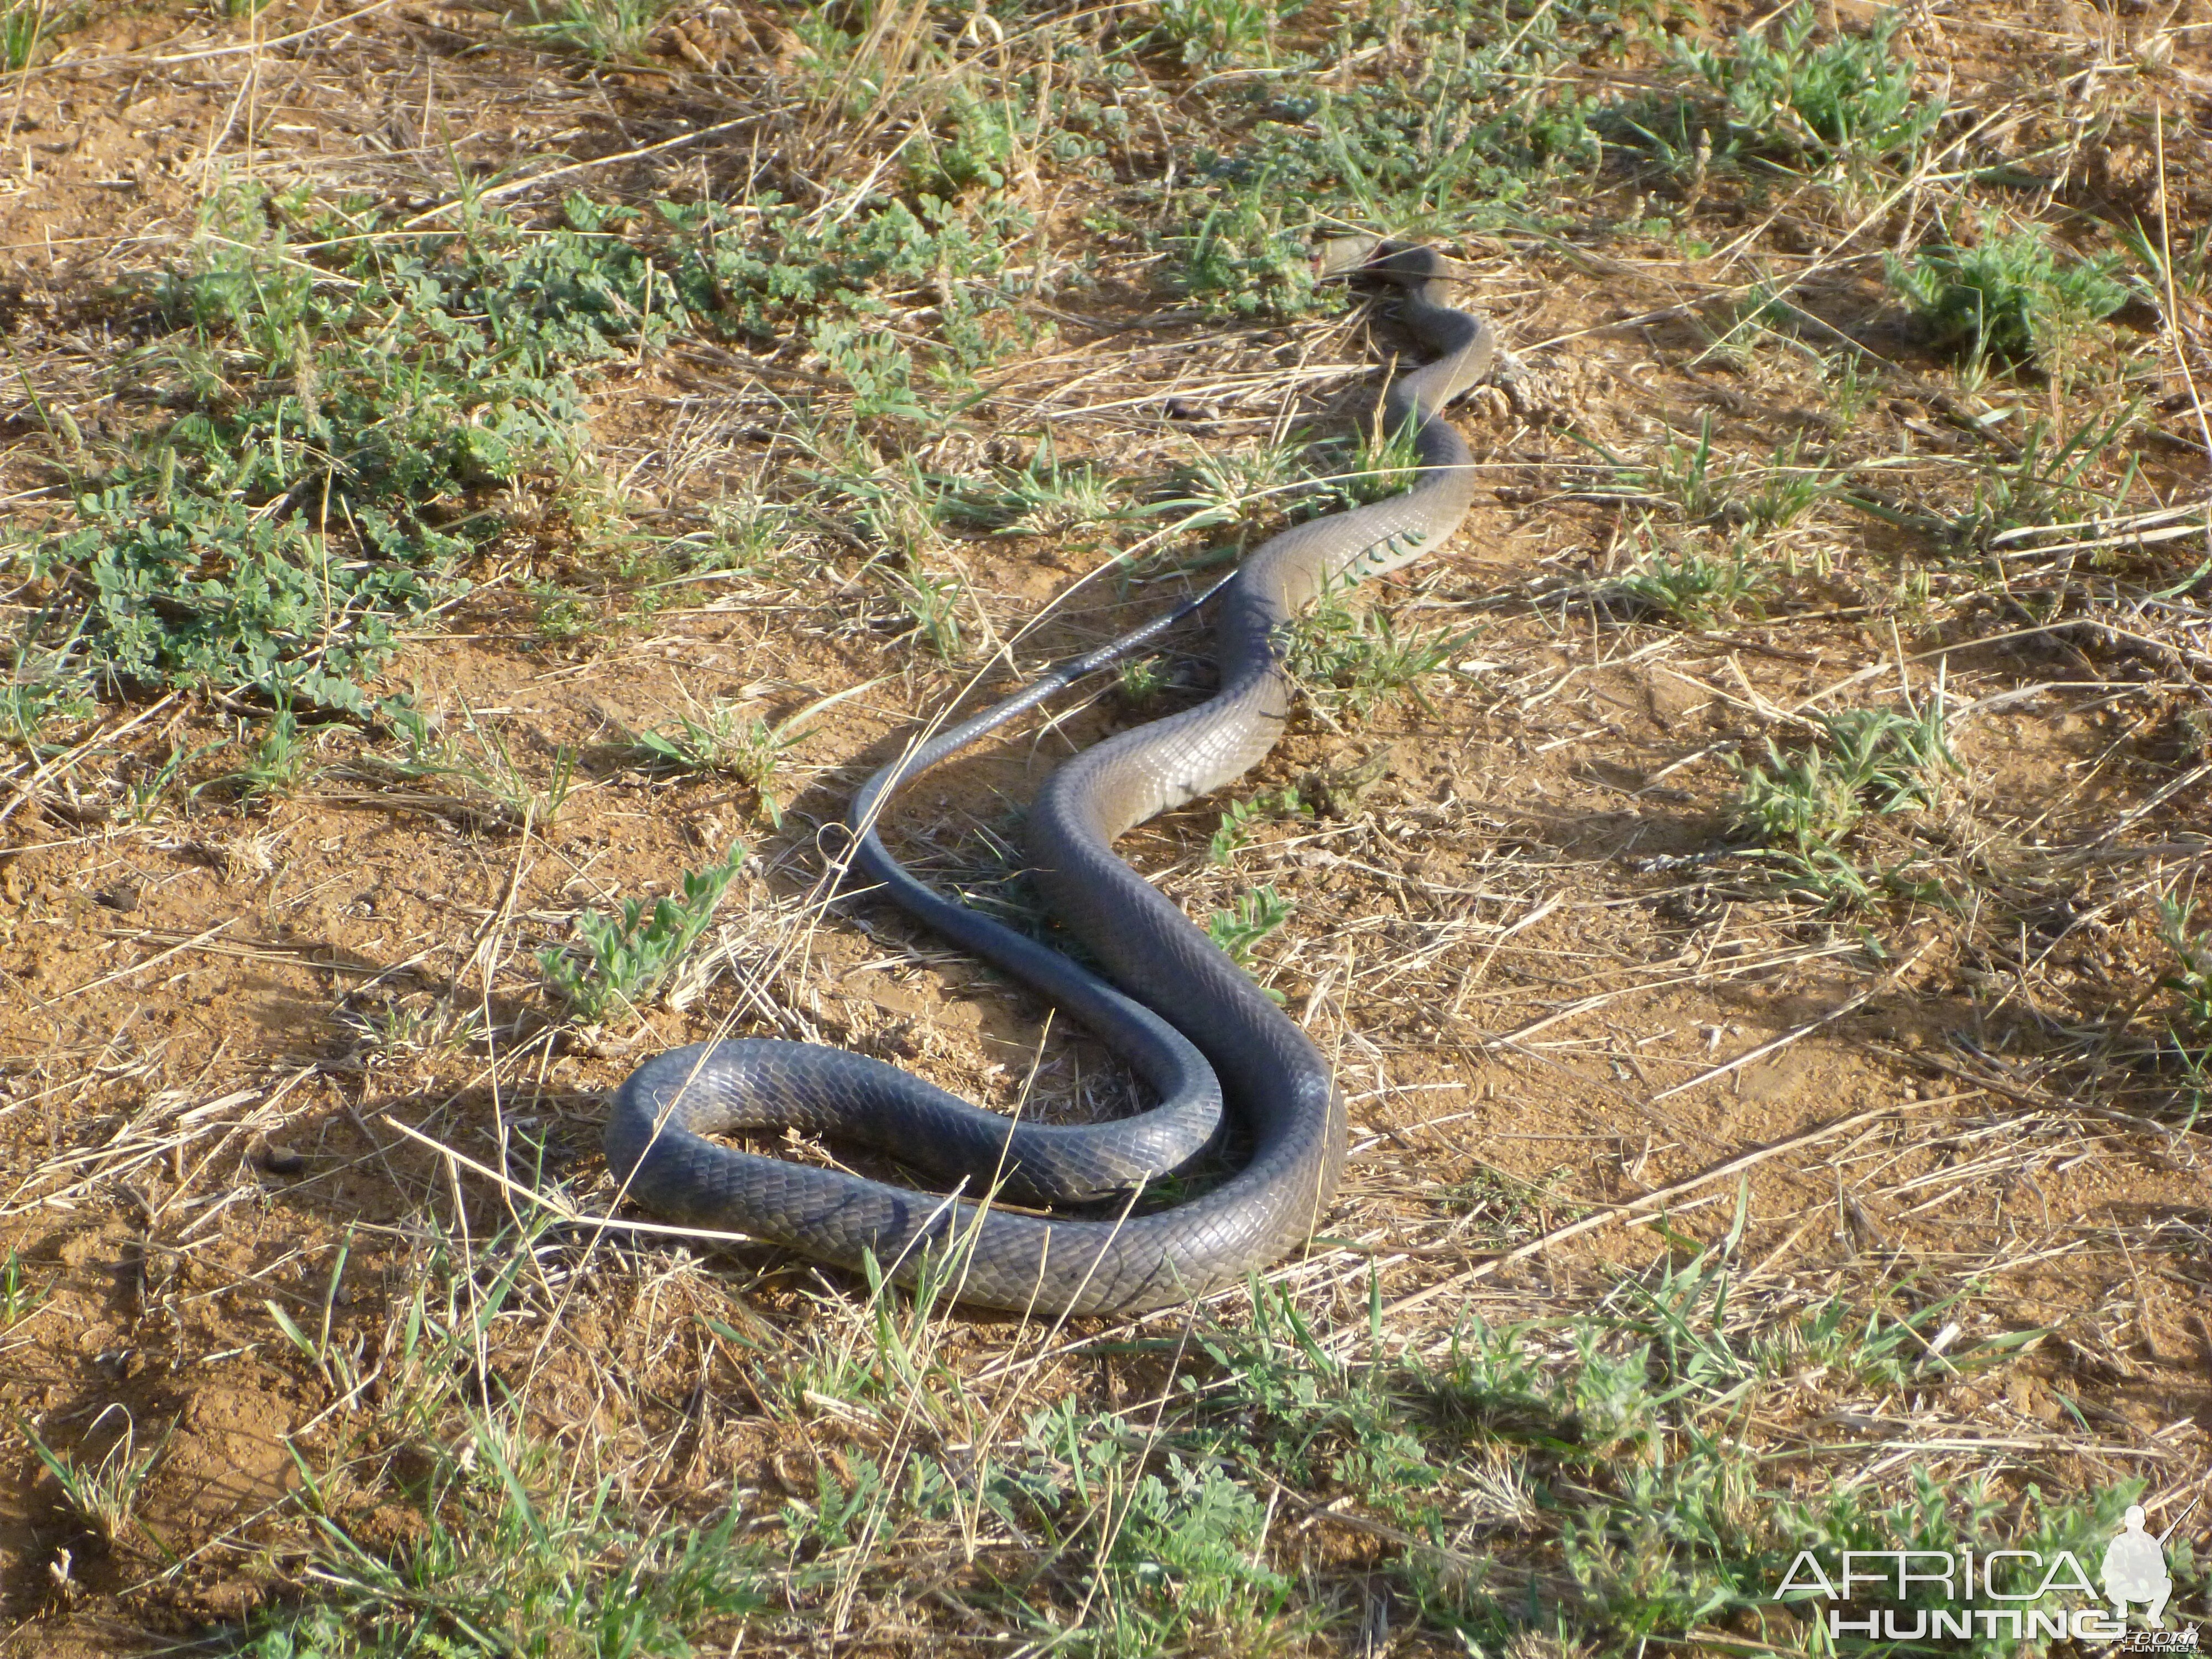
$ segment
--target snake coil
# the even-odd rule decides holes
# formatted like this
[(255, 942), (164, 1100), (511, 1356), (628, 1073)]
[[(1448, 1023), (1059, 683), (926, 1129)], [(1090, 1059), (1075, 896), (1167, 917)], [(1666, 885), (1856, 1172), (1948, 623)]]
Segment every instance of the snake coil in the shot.
[[(604, 1136), (610, 1170), (631, 1197), (672, 1220), (736, 1230), (848, 1268), (871, 1255), (902, 1282), (920, 1273), (924, 1247), (964, 1246), (949, 1288), (956, 1301), (1050, 1315), (1129, 1312), (1204, 1295), (1273, 1262), (1313, 1233), (1342, 1174), (1346, 1130), (1344, 1104), (1326, 1063), (1300, 1028), (1199, 929), (1111, 850), (1127, 829), (1236, 780), (1273, 748), (1292, 703), (1281, 632), (1310, 599), (1420, 558), (1455, 532), (1474, 494), (1470, 453), (1442, 412), (1449, 400), (1491, 374), (1497, 352), (1487, 321), (1449, 303), (1447, 263), (1431, 249), (1382, 245), (1361, 270), (1401, 288), (1400, 316), (1436, 356), (1391, 383), (1382, 405), (1386, 428), (1411, 431), (1419, 467), (1412, 488), (1379, 501), (1293, 527), (1267, 541), (1218, 592), (1218, 692), (1203, 704), (1109, 738), (1061, 765), (1045, 783), (1028, 817), (1029, 851), (1046, 904), (1121, 988), (1102, 982), (1068, 958), (928, 890), (890, 856), (874, 828), (891, 791), (1087, 673), (1141, 647), (1194, 605), (1068, 664), (877, 773), (854, 798), (855, 859), (902, 908), (1060, 1005), (1122, 1057), (1160, 1099), (1150, 1112), (1081, 1127), (1025, 1125), (971, 1105), (889, 1065), (819, 1045), (752, 1038), (665, 1051), (636, 1069), (617, 1092)], [(1109, 1200), (1101, 1219), (1052, 1218), (928, 1194), (718, 1146), (702, 1132), (788, 1126), (869, 1144), (996, 1200), (1039, 1204)], [(1216, 1137), (1225, 1106), (1243, 1126), (1250, 1154), (1238, 1172), (1195, 1199), (1155, 1212), (1134, 1213), (1133, 1194), (1186, 1163)]]

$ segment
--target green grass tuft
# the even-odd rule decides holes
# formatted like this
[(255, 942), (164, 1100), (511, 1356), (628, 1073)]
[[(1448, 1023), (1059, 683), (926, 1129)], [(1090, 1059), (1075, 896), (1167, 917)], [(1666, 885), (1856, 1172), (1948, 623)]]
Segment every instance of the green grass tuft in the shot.
[(1835, 907), (1872, 902), (1881, 888), (1926, 896), (1926, 890), (1905, 881), (1902, 871), (1887, 871), (1871, 883), (1844, 849), (1844, 843), (1869, 814), (1887, 815), (1927, 807), (1936, 801), (1942, 775), (1961, 770), (1948, 745), (1947, 711), (1941, 687), (1925, 707), (1903, 713), (1881, 708), (1850, 710), (1818, 717), (1815, 742), (1787, 756), (1769, 738), (1764, 761), (1729, 757), (1739, 781), (1733, 812), (1736, 826), (1758, 836), (1785, 869), (1791, 884)]
[(866, 691), (879, 682), (871, 680), (818, 698), (784, 719), (773, 722), (760, 715), (739, 715), (735, 706), (720, 700), (699, 710), (699, 718), (680, 714), (675, 731), (635, 733), (631, 739), (636, 757), (647, 765), (678, 772), (720, 774), (733, 778), (754, 791), (760, 813), (776, 827), (781, 823), (781, 807), (774, 787), (785, 754), (813, 733), (807, 722), (838, 702)]
[(517, 26), (517, 32), (526, 39), (581, 52), (599, 61), (635, 61), (646, 56), (651, 35), (663, 16), (671, 10), (675, 0), (527, 0), (530, 21)]
[(0, 11), (0, 69), (11, 73), (27, 69), (51, 32), (52, 23), (47, 0), (15, 0)]
[(1755, 614), (1775, 586), (1771, 573), (1753, 562), (1743, 547), (1736, 545), (1720, 559), (1690, 551), (1675, 556), (1658, 550), (1611, 584), (1609, 592), (1632, 604), (1698, 629), (1714, 629), (1746, 609)]
[(2164, 897), (2159, 903), (2158, 935), (2174, 958), (2174, 968), (2160, 982), (2179, 997), (2181, 1018), (2191, 1038), (2200, 1042), (2212, 1037), (2212, 930), (2196, 928), (2193, 907)]
[(1451, 657), (1467, 643), (1468, 634), (1402, 635), (1385, 611), (1351, 610), (1344, 594), (1328, 595), (1290, 626), (1287, 657), (1291, 670), (1321, 708), (1364, 719), (1376, 707), (1402, 699), (1432, 714), (1421, 688), (1425, 678), (1449, 671)]

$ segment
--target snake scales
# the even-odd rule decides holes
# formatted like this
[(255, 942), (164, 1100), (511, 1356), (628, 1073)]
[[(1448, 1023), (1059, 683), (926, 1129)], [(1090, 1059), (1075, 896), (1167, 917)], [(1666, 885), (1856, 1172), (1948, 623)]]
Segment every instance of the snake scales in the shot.
[[(1474, 489), (1468, 448), (1441, 412), (1449, 399), (1490, 374), (1497, 352), (1487, 322), (1449, 303), (1447, 263), (1431, 249), (1382, 245), (1362, 269), (1400, 288), (1400, 317), (1436, 355), (1425, 367), (1395, 378), (1382, 403), (1387, 428), (1412, 431), (1419, 471), (1406, 492), (1285, 531), (1261, 546), (1218, 592), (1218, 692), (1201, 705), (1109, 738), (1058, 768), (1028, 816), (1029, 851), (1046, 904), (1121, 988), (1104, 984), (1066, 957), (931, 891), (892, 860), (873, 828), (892, 790), (1091, 671), (1132, 652), (1194, 606), (1068, 664), (877, 773), (854, 798), (855, 859), (908, 912), (1044, 994), (1109, 1045), (1160, 1098), (1153, 1110), (1116, 1122), (1072, 1127), (1024, 1124), (970, 1105), (886, 1064), (818, 1045), (748, 1038), (672, 1049), (641, 1065), (618, 1091), (604, 1136), (611, 1170), (630, 1195), (670, 1219), (735, 1230), (849, 1268), (870, 1254), (902, 1281), (919, 1273), (925, 1247), (969, 1246), (952, 1258), (951, 1295), (969, 1304), (1051, 1314), (1133, 1311), (1206, 1294), (1271, 1263), (1310, 1236), (1328, 1206), (1344, 1164), (1346, 1117), (1327, 1064), (1301, 1030), (1179, 910), (1112, 852), (1115, 837), (1158, 812), (1226, 786), (1271, 750), (1289, 714), (1292, 687), (1280, 653), (1283, 628), (1315, 596), (1415, 561), (1446, 540), (1467, 513)], [(1095, 1218), (1050, 1218), (915, 1191), (718, 1146), (700, 1132), (791, 1126), (878, 1146), (979, 1194), (1031, 1204), (1091, 1200)], [(1187, 1162), (1214, 1139), (1225, 1106), (1241, 1123), (1249, 1153), (1239, 1171), (1198, 1197), (1153, 1212), (1135, 1212), (1133, 1194)]]

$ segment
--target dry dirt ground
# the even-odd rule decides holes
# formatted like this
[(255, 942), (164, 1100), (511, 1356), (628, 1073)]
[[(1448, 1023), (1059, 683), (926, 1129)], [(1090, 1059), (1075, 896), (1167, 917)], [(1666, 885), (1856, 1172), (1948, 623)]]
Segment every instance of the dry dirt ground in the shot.
[[(1323, 1235), (1279, 1282), (1316, 1326), (1429, 1344), (1478, 1315), (1495, 1327), (1596, 1309), (1623, 1277), (1725, 1237), (1746, 1305), (1924, 1308), (1957, 1297), (1914, 1340), (1960, 1350), (2034, 1334), (1942, 1387), (1831, 1396), (1805, 1382), (1795, 1411), (1756, 1425), (1779, 1481), (1897, 1480), (1911, 1471), (2082, 1495), (2140, 1481), (2155, 1528), (2212, 1490), (2209, 1147), (2175, 1045), (2187, 1031), (2161, 899), (2187, 902), (2212, 830), (2211, 642), (2191, 539), (2069, 550), (2063, 534), (2030, 538), (2009, 582), (1924, 562), (1921, 531), (1870, 514), (1816, 515), (1794, 536), (1785, 598), (1688, 623), (1608, 599), (1651, 493), (1625, 493), (1609, 457), (1680, 466), (1703, 430), (1717, 456), (1839, 431), (1828, 387), (1802, 356), (1711, 351), (1698, 302), (1738, 280), (1718, 200), (1701, 249), (1620, 235), (1595, 252), (1538, 236), (1472, 237), (1458, 251), (1509, 337), (1562, 386), (1563, 413), (1464, 409), (1486, 488), (1443, 555), (1366, 595), (1404, 634), (1449, 635), (1419, 694), (1320, 696), (1238, 798), (1335, 777), (1211, 857), (1223, 803), (1200, 802), (1133, 835), (1125, 854), (1198, 916), (1267, 883), (1296, 907), (1254, 968), (1334, 1060), (1352, 1109), (1350, 1172)], [(805, 524), (805, 570), (777, 560), (693, 574), (617, 556), (743, 512), (809, 459), (781, 426), (806, 368), (697, 341), (600, 365), (589, 386), (591, 514), (508, 501), (465, 595), (422, 623), (382, 673), (528, 801), (472, 811), (458, 787), (403, 787), (370, 764), (389, 732), (308, 720), (289, 783), (245, 797), (208, 782), (248, 753), (267, 705), (217, 688), (104, 688), (47, 749), (9, 750), (0, 775), (0, 1653), (112, 1652), (314, 1592), (302, 1573), (308, 1482), (356, 1537), (404, 1551), (420, 1528), (400, 1458), (339, 1485), (419, 1427), (379, 1414), (397, 1397), (410, 1294), (469, 1251), (495, 1252), (543, 1179), (587, 1212), (611, 1200), (596, 1151), (605, 1095), (642, 1056), (719, 1033), (786, 1033), (859, 1048), (973, 1096), (1068, 1119), (1118, 1109), (1112, 1066), (1044, 1012), (832, 878), (848, 791), (969, 687), (1153, 615), (1192, 580), (1186, 569), (1096, 583), (1050, 602), (1113, 551), (1096, 532), (951, 532), (941, 546), (957, 577), (959, 649), (925, 650), (912, 617), (857, 576), (869, 531), (857, 520)], [(716, 56), (660, 38), (643, 68), (597, 63), (519, 38), (489, 11), (279, 0), (255, 19), (199, 5), (95, 5), (29, 73), (1, 82), (0, 276), (9, 383), (0, 486), (25, 538), (68, 495), (47, 404), (70, 408), (88, 443), (153, 418), (115, 393), (126, 352), (149, 337), (147, 281), (186, 259), (202, 204), (220, 175), (372, 197), (396, 222), (453, 200), (455, 178), (604, 160), (568, 182), (607, 200), (727, 192), (762, 151), (748, 79), (798, 50), (783, 14), (695, 10)], [(477, 1386), (486, 1399), (526, 1382), (532, 1431), (618, 1464), (623, 1499), (697, 1514), (811, 1492), (842, 1466), (834, 1402), (809, 1419), (775, 1394), (778, 1352), (837, 1332), (854, 1280), (751, 1248), (698, 1256), (555, 1232), (523, 1253), (536, 1281), (509, 1320), (488, 1322)], [(1401, 340), (1384, 316), (1212, 317), (1157, 286), (1142, 239), (1088, 230), (1080, 190), (1042, 194), (1030, 344), (920, 459), (945, 474), (1033, 458), (1042, 435), (1118, 477), (1263, 443), (1287, 427), (1342, 431)], [(1782, 890), (1732, 820), (1729, 758), (1803, 743), (1812, 716), (1855, 705), (1949, 709), (1955, 771), (1929, 802), (1856, 842), (1866, 869), (1911, 859), (1920, 894), (1827, 906)], [(2156, 202), (2159, 142), (2180, 226), (2205, 224), (2212, 13), (1937, 6), (1904, 38), (1991, 108), (2028, 97), (2050, 57), (2170, 27), (2157, 82), (2166, 123), (2104, 134), (2047, 167), (2069, 200)], [(1164, 702), (1097, 690), (1044, 727), (987, 747), (909, 793), (896, 838), (921, 869), (997, 896), (1017, 864), (1019, 805), (1056, 759), (1188, 694), (1206, 673), (1202, 632), (1177, 636)], [(561, 1017), (538, 954), (572, 940), (578, 910), (664, 892), (737, 839), (750, 854), (673, 995), (592, 1027)], [(1112, 1407), (1158, 1385), (1184, 1311), (1132, 1325), (1029, 1328), (950, 1314), (933, 1338), (939, 1363)], [(1875, 270), (1805, 301), (1903, 367), (1872, 376), (1852, 440), (1897, 490), (1977, 443)], [(2155, 317), (2122, 313), (2149, 410), (2094, 474), (2174, 501), (2205, 489), (2202, 433)], [(769, 786), (647, 769), (629, 736), (730, 699), (780, 719), (835, 691)], [(838, 1651), (915, 1651), (984, 1636), (957, 1604), (785, 1610)], [(1354, 1506), (1281, 1515), (1278, 1542), (1317, 1572), (1382, 1575), (1396, 1544)], [(39, 1444), (76, 1469), (160, 1450), (104, 1536), (63, 1491)], [(0, 578), (11, 622), (27, 628), (47, 592), (27, 562)], [(170, 752), (193, 755), (166, 799), (128, 802)], [(1406, 1627), (1392, 1651), (1458, 1651), (1444, 1636)], [(1358, 1606), (1315, 1650), (1358, 1651)], [(503, 205), (526, 222), (557, 187), (516, 189)], [(1717, 5), (1687, 26), (1725, 33), (1753, 12)], [(2014, 436), (2058, 393), (2030, 383)]]

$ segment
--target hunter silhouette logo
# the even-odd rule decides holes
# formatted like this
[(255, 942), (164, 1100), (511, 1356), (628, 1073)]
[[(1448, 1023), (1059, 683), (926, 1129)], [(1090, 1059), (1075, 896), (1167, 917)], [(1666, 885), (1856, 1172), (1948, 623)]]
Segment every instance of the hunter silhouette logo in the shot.
[[(2165, 1551), (2168, 1540), (2197, 1506), (2192, 1502), (2161, 1534), (2148, 1533), (2144, 1506), (2130, 1505), (2101, 1557), (2102, 1606), (2083, 1562), (2071, 1549), (1963, 1547), (1946, 1551), (1923, 1547), (1848, 1548), (1832, 1553), (1802, 1548), (1772, 1594), (1774, 1601), (1794, 1600), (1825, 1625), (1827, 1636), (1911, 1642), (1947, 1638), (2117, 1644), (2116, 1652), (2195, 1655), (2201, 1646), (2196, 1626), (2169, 1632), (2164, 1615), (2176, 1588)], [(2146, 1628), (2130, 1632), (2131, 1609), (2141, 1608)]]
[(2124, 1528), (2109, 1544), (2102, 1562), (2101, 1580), (2117, 1618), (2125, 1620), (2131, 1602), (2146, 1605), (2148, 1623), (2154, 1628), (2164, 1629), (2163, 1613), (2174, 1585), (2166, 1570), (2164, 1549), (2165, 1534), (2154, 1538), (2145, 1531), (2145, 1510), (2140, 1505), (2130, 1506), (2124, 1513)]

